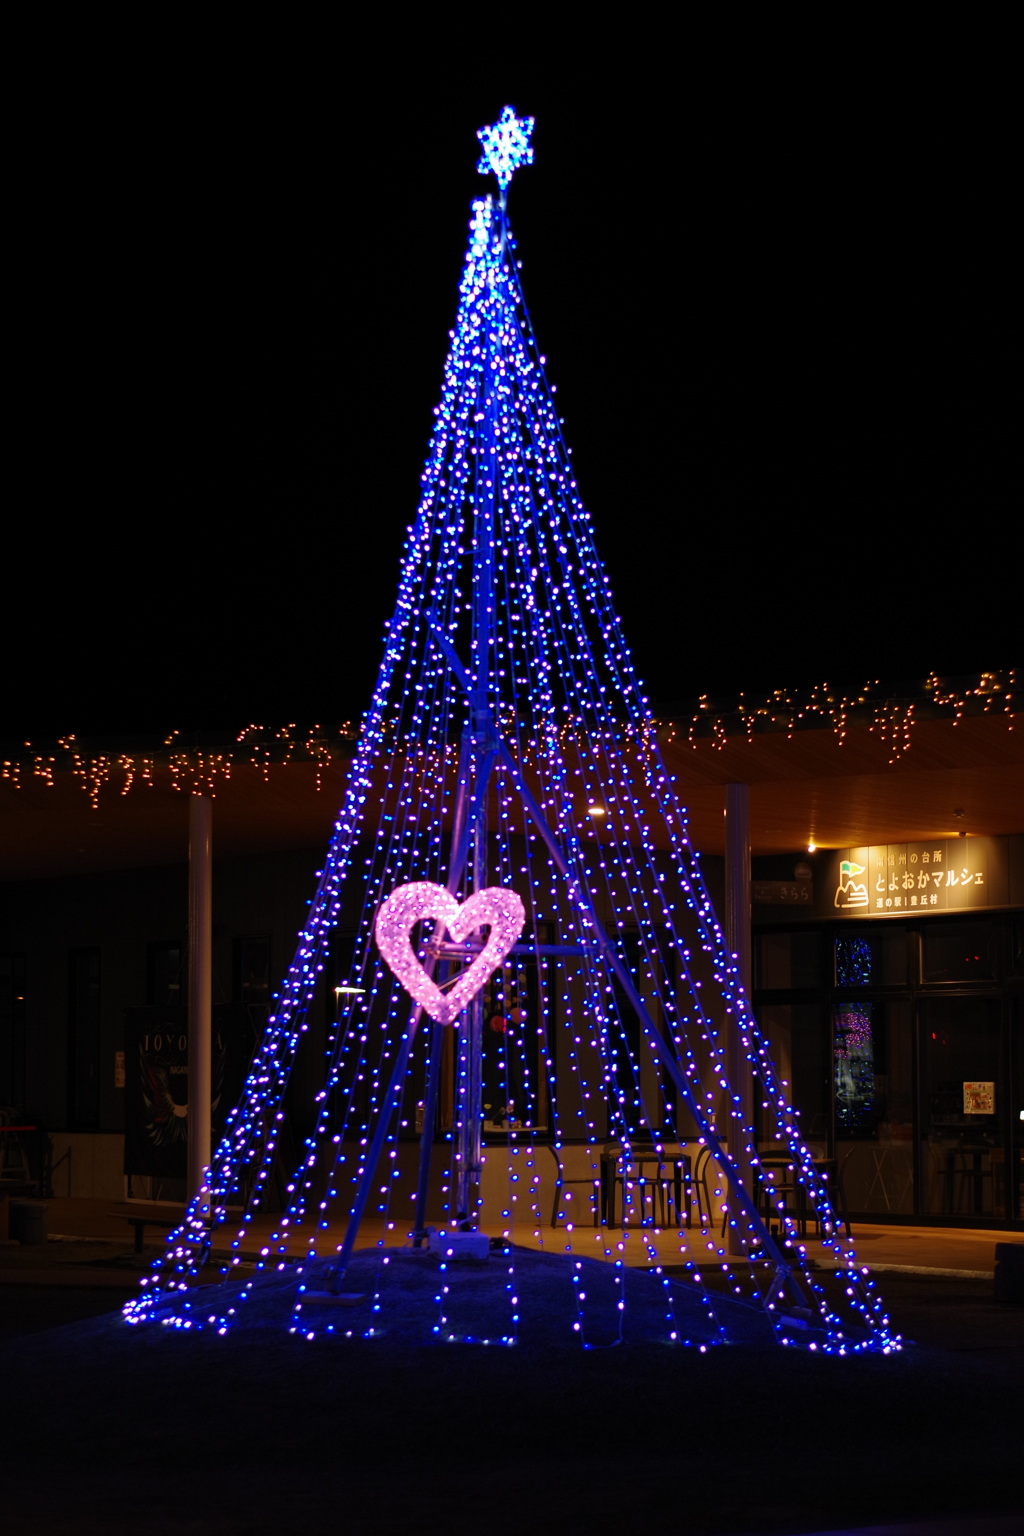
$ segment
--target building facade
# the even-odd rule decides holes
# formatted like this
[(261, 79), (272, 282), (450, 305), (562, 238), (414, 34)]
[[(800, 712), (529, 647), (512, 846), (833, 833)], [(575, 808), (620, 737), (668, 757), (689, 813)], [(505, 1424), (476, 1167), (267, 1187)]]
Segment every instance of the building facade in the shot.
[[(847, 1208), (856, 1220), (1020, 1228), (1024, 1216), (1024, 758), (1011, 719), (965, 713), (918, 722), (894, 751), (894, 731), (834, 718), (757, 726), (706, 713), (682, 719), (659, 726), (664, 763), (674, 775), (717, 912), (727, 905), (723, 806), (728, 784), (749, 785), (753, 1002), (811, 1146), (839, 1170)], [(189, 793), (214, 793), (213, 945), (214, 1046), (223, 1056), (221, 1116), (291, 956), (343, 792), (351, 743), (320, 741), (305, 753), (254, 748), (243, 762), (202, 744), (189, 756), (114, 754), (17, 773), (8, 760), (0, 788), (0, 1109), (9, 1123), (36, 1123), (48, 1152), (53, 1192), (108, 1198), (183, 1193), (179, 1176), (131, 1167), (132, 1103), (145, 1102), (161, 1136), (171, 1136), (187, 1095), (186, 1035)], [(537, 1137), (572, 1134), (549, 1113), (543, 1058), (560, 1074), (573, 1070), (572, 997), (548, 971), (520, 999), (522, 1017), (544, 1031), (524, 1058), (523, 1105)], [(333, 966), (342, 968), (356, 914), (343, 914), (289, 1089), (285, 1159), (301, 1147), (323, 1072), (323, 1049), (335, 1005)], [(634, 1048), (656, 1103), (655, 1068), (638, 1036)], [(489, 1088), (485, 1114), (494, 1126), (508, 1110)], [(446, 1134), (451, 1101), (441, 1089), (438, 1134)], [(758, 1135), (770, 1135), (760, 1104), (754, 1103)], [(505, 1037), (487, 1035), (488, 1049), (505, 1051)], [(595, 1108), (594, 1135), (608, 1130)]]

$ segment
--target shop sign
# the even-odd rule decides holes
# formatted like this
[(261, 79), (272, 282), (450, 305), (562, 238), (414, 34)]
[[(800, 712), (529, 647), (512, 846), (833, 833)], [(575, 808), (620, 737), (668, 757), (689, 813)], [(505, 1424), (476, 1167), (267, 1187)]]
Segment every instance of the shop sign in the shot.
[(811, 879), (799, 879), (791, 881), (769, 880), (756, 880), (751, 882), (751, 902), (758, 905), (791, 905), (811, 907), (813, 899), (813, 887)]
[(1003, 906), (1008, 903), (1008, 854), (1006, 838), (973, 837), (866, 846), (836, 850), (829, 856), (819, 899), (819, 916), (861, 919), (868, 917), (902, 917)]

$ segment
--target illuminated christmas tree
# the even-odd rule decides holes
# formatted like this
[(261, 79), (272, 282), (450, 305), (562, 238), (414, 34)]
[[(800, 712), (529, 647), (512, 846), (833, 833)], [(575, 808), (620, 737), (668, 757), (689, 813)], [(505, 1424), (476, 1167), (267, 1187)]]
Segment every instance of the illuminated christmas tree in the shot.
[[(495, 176), (499, 193), (474, 201), (459, 303), (416, 518), (408, 529), (394, 614), (340, 814), (297, 950), (207, 1183), (130, 1317), (182, 1320), (185, 1292), (223, 1228), (238, 1253), (251, 1246), (278, 1152), (284, 1092), (342, 911), (354, 933), (314, 1129), (260, 1259), (266, 1273), (303, 1259), (288, 1326), (315, 1334), (308, 1299), (342, 1295), (359, 1231), (373, 1229), (382, 1265), (401, 1243), (425, 1244), (430, 1162), (443, 1160), (443, 1243), (477, 1245), (489, 1223), (495, 1245), (557, 1229), (580, 1293), (578, 1253), (622, 1266), (622, 1245), (605, 1222), (609, 1192), (655, 1273), (676, 1265), (710, 1317), (718, 1316), (699, 1267), (726, 1259), (719, 1222), (731, 1223), (746, 1252), (742, 1291), (785, 1340), (838, 1350), (893, 1347), (881, 1308), (838, 1228), (728, 954), (614, 606), (524, 299), (506, 201), (514, 169), (532, 160), (532, 122), (506, 108), (495, 125), (481, 131), (480, 173)], [(844, 1317), (804, 1261), (791, 1208), (753, 1199), (756, 1144), (725, 1076), (724, 1027), (735, 1016), (765, 1109), (764, 1135), (785, 1139), (797, 1183), (842, 1273)], [(399, 1211), (387, 1163), (416, 1125), (423, 1126), (414, 1206)], [(678, 1168), (698, 1200), (697, 1231), (680, 1224)], [(540, 1208), (546, 1168), (555, 1176), (555, 1212)], [(226, 1329), (238, 1311), (217, 1300), (209, 1320)], [(229, 1204), (246, 1202), (241, 1229), (230, 1227)], [(570, 1188), (569, 1150), (585, 1172)], [(226, 1266), (224, 1296), (240, 1284)]]

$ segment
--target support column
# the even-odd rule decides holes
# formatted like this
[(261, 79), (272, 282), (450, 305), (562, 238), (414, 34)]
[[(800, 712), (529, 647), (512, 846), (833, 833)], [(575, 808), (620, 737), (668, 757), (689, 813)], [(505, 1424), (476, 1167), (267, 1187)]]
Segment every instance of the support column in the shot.
[(189, 804), (189, 909), (188, 998), (189, 1066), (188, 1161), (187, 1193), (190, 1200), (200, 1191), (211, 1156), (212, 1037), (212, 798), (192, 794)]
[[(482, 1159), (482, 1086), (483, 994), (477, 993), (459, 1020), (459, 1042), (465, 1055), (464, 1091), (459, 1142), (459, 1175), (457, 1186), (456, 1215), (460, 1221), (475, 1226), (479, 1211)], [(472, 888), (475, 894), (486, 886), (486, 783), (493, 759), (492, 755), (478, 761), (478, 774), (484, 774), (483, 794), (473, 828), (472, 861)], [(476, 930), (473, 937), (483, 940), (483, 930)]]
[[(726, 785), (725, 928), (728, 949), (736, 958), (739, 982), (749, 1005), (752, 998), (752, 952), (750, 874), (749, 786), (735, 783)], [(732, 1091), (740, 1099), (729, 1107), (738, 1110), (744, 1126), (753, 1125), (753, 1079), (751, 1066), (740, 1038), (740, 1031), (735, 1015), (728, 1015), (726, 1031), (726, 1072)], [(730, 1117), (727, 1135), (729, 1150), (740, 1170), (747, 1193), (753, 1195), (753, 1178), (743, 1148), (747, 1139), (738, 1133), (738, 1122)], [(744, 1251), (737, 1228), (730, 1226), (728, 1249), (731, 1256), (739, 1256)]]

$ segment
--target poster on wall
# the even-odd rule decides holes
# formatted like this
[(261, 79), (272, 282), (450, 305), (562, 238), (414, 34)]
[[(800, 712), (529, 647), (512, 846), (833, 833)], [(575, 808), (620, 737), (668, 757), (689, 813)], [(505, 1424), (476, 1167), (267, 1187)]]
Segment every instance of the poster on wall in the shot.
[(963, 1111), (965, 1115), (993, 1115), (995, 1111), (995, 1083), (986, 1081), (964, 1081), (963, 1086)]
[[(146, 1007), (124, 1010), (125, 1130), (124, 1173), (171, 1178), (186, 1178), (189, 1105), (189, 1073), (187, 1009)], [(214, 1146), (222, 1133), (226, 1115), (239, 1098), (255, 1044), (259, 1022), (251, 1016), (259, 1011), (240, 1005), (216, 1005), (212, 1010), (211, 1132)]]
[(872, 917), (904, 917), (1002, 906), (1008, 903), (1008, 851), (1006, 838), (972, 837), (866, 846), (834, 850), (828, 855), (824, 880), (819, 883), (818, 916), (861, 919)]

